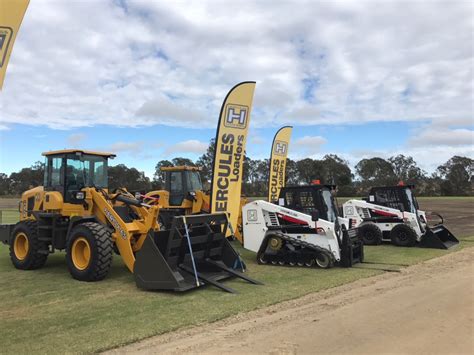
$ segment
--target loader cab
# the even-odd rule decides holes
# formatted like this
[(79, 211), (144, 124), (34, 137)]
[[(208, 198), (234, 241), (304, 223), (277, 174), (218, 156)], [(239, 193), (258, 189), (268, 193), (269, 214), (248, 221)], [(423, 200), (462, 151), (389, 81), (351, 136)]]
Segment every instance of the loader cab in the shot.
[(281, 206), (307, 214), (313, 216), (326, 220), (330, 222), (335, 222), (338, 217), (336, 203), (334, 198), (334, 194), (336, 187), (335, 185), (307, 185), (305, 186), (299, 186), (285, 187), (281, 189), (278, 204)]
[(116, 156), (113, 154), (79, 150), (63, 150), (42, 153), (45, 157), (44, 191), (57, 191), (61, 193), (65, 202), (68, 203), (78, 204), (83, 203), (83, 195), (79, 194), (84, 187), (96, 187), (106, 189), (108, 188), (108, 159)]
[(165, 174), (165, 190), (169, 192), (169, 206), (181, 206), (184, 200), (192, 198), (195, 194), (196, 191), (203, 191), (203, 186), (201, 180), (199, 167), (181, 166), (174, 167), (162, 167), (161, 169)]
[(402, 186), (397, 186), (375, 187), (370, 190), (369, 197), (365, 200), (368, 202), (374, 204), (391, 208), (397, 209), (401, 211), (405, 211), (411, 213), (415, 213), (419, 209), (419, 205), (413, 192), (414, 185), (400, 185)]

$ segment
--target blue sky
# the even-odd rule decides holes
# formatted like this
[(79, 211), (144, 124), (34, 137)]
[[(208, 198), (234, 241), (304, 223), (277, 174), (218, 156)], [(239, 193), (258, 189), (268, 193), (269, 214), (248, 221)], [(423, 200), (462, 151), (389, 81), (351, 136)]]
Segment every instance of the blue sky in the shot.
[(228, 90), (241, 80), (257, 81), (247, 153), (253, 158), (267, 158), (274, 132), (284, 125), (294, 125), (290, 157), (297, 159), (308, 157), (319, 158), (328, 153), (338, 154), (354, 166), (360, 159), (375, 156), (386, 158), (398, 154), (412, 155), (424, 170), (431, 172), (455, 154), (473, 157), (473, 4), (466, 2), (403, 2), (387, 1), (378, 7), (369, 1), (317, 2), (313, 1), (277, 2), (270, 8), (264, 2), (226, 3), (215, 1), (188, 2), (130, 1), (80, 1), (39, 0), (31, 2), (15, 44), (0, 100), (0, 172), (10, 173), (41, 159), (41, 151), (70, 147), (111, 150), (119, 154), (113, 164), (124, 163), (144, 171), (150, 178), (157, 160), (181, 156), (196, 159), (205, 149), (216, 128), (220, 106)]

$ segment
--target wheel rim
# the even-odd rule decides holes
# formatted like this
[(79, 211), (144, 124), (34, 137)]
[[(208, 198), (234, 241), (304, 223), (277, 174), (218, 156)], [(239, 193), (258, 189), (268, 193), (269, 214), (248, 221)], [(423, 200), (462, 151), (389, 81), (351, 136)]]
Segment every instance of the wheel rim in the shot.
[(399, 232), (398, 235), (398, 239), (403, 242), (407, 240), (408, 239), (406, 233), (402, 232)]
[(329, 258), (325, 255), (318, 255), (316, 259), (316, 262), (319, 267), (323, 268), (327, 268), (329, 264)]
[(89, 265), (91, 257), (91, 249), (89, 243), (86, 238), (82, 237), (78, 237), (74, 242), (72, 246), (72, 252), (71, 250), (72, 260), (74, 265), (77, 269), (81, 270), (85, 270)]
[(17, 259), (22, 261), (23, 260), (27, 257), (29, 250), (29, 242), (27, 237), (26, 234), (21, 232), (16, 235), (14, 242), (14, 252)]
[(365, 233), (365, 236), (366, 240), (371, 241), (373, 241), (375, 238), (374, 234), (370, 231), (369, 231)]

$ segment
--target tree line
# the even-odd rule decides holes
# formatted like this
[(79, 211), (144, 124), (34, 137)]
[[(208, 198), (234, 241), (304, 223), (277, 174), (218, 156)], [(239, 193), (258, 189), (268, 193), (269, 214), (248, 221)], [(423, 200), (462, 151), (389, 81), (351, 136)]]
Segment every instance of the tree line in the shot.
[[(329, 154), (320, 159), (287, 160), (286, 173), (287, 185), (296, 185), (309, 184), (318, 179), (322, 184), (334, 184), (338, 186), (338, 196), (364, 196), (372, 186), (385, 186), (394, 185), (401, 181), (407, 184), (415, 184), (417, 196), (461, 196), (474, 195), (473, 187), (474, 183), (473, 172), (474, 160), (467, 157), (454, 156), (442, 165), (438, 166), (434, 173), (430, 174), (420, 168), (412, 157), (403, 155), (393, 156), (387, 159), (377, 157), (360, 160), (352, 171), (348, 162), (335, 154)], [(201, 176), (205, 189), (210, 189), (210, 183), (215, 145), (212, 139), (206, 152), (195, 161), (184, 157), (177, 157), (170, 160), (162, 160), (156, 163), (154, 175), (151, 179), (135, 168), (121, 164), (108, 167), (109, 183), (109, 189), (125, 187), (131, 191), (149, 191), (163, 188), (164, 174), (160, 171), (160, 167), (189, 165), (201, 167)], [(37, 162), (30, 167), (22, 169), (9, 175), (0, 172), (0, 195), (12, 195), (17, 196), (31, 187), (38, 186), (43, 183), (44, 163)], [(266, 196), (269, 176), (269, 159), (252, 159), (246, 156), (244, 160), (242, 193), (247, 196)]]

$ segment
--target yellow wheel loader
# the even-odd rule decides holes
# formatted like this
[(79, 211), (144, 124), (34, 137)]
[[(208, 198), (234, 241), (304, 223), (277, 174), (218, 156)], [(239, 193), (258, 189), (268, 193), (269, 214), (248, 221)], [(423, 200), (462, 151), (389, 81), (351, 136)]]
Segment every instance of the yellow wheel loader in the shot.
[[(200, 176), (200, 168), (188, 166), (176, 166), (172, 167), (162, 167), (161, 169), (165, 174), (165, 181), (164, 190), (152, 191), (143, 196), (143, 202), (152, 205), (159, 204), (161, 207), (158, 219), (161, 229), (166, 229), (170, 228), (173, 218), (177, 216), (198, 214), (210, 212), (210, 196), (209, 191), (205, 191)], [(242, 243), (242, 216), (240, 212), (236, 229), (230, 232)], [(240, 211), (247, 202), (242, 196)]]
[(159, 204), (152, 206), (139, 201), (122, 188), (111, 194), (107, 188), (108, 178), (107, 174), (108, 160), (115, 154), (76, 150), (63, 150), (43, 153), (46, 157), (44, 185), (24, 192), (19, 203), (20, 221), (15, 224), (0, 225), (0, 241), (10, 246), (10, 258), (16, 269), (29, 270), (41, 268), (46, 262), (48, 255), (58, 250), (66, 250), (66, 263), (72, 277), (82, 281), (97, 281), (105, 278), (111, 266), (114, 248), (123, 259), (127, 268), (133, 273), (138, 287), (148, 290), (168, 290), (183, 291), (210, 284), (230, 292), (234, 291), (218, 281), (232, 277), (238, 277), (255, 284), (259, 283), (247, 277), (236, 269), (243, 271), (243, 262), (225, 237), (228, 227), (227, 214), (181, 216), (173, 218), (169, 229), (161, 231), (157, 222), (160, 210)]

